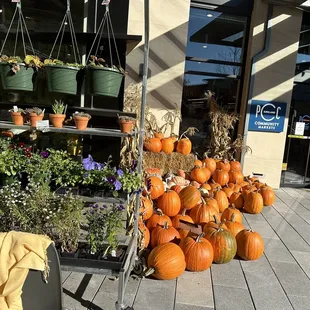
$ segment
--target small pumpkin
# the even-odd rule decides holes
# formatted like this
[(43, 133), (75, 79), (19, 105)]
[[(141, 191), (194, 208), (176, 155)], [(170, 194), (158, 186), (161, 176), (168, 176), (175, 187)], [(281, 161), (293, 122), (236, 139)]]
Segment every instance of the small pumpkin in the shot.
[(265, 186), (261, 186), (258, 192), (262, 195), (263, 201), (264, 206), (272, 206), (274, 204), (275, 200), (275, 195), (274, 191), (270, 188)]
[(229, 206), (229, 202), (227, 197), (224, 191), (220, 190), (216, 190), (214, 193), (214, 199), (217, 201), (218, 205), (220, 214), (221, 213)]
[(147, 176), (156, 176), (161, 177), (162, 175), (162, 170), (157, 168), (146, 168), (145, 171)]
[(203, 165), (202, 161), (201, 161), (197, 159), (194, 161), (194, 167), (203, 167)]
[(174, 150), (174, 143), (173, 138), (172, 140), (169, 136), (169, 138), (165, 138), (161, 140), (162, 148), (162, 152), (166, 153), (167, 154), (172, 154)]
[(179, 196), (181, 200), (181, 208), (183, 208), (189, 210), (195, 207), (199, 202), (201, 198), (201, 194), (198, 189), (197, 189), (193, 186), (190, 185), (181, 190), (181, 191), (179, 194)]
[(213, 257), (213, 248), (208, 240), (204, 238), (204, 232), (198, 236), (194, 237), (194, 236), (187, 236), (182, 244), (182, 248), (185, 256), (186, 266), (187, 269), (195, 272), (207, 270), (212, 265)]
[(211, 175), (211, 173), (207, 168), (201, 167), (196, 166), (196, 167), (192, 169), (190, 176), (191, 180), (198, 182), (200, 184), (202, 184), (206, 182), (210, 179)]
[(181, 139), (178, 142), (176, 150), (179, 153), (185, 155), (189, 155), (191, 153), (192, 147), (192, 142), (186, 137)]
[(234, 204), (237, 209), (242, 209), (244, 205), (244, 199), (241, 192), (236, 192), (232, 194), (229, 199), (230, 204)]
[(181, 201), (178, 194), (174, 191), (172, 190), (168, 190), (162, 195), (158, 198), (157, 205), (158, 208), (161, 209), (164, 214), (170, 217), (176, 216), (180, 211), (181, 207)]
[(232, 214), (231, 219), (227, 221), (225, 221), (226, 226), (228, 230), (232, 232), (232, 234), (236, 237), (237, 234), (241, 231), (245, 229), (245, 228), (242, 224), (235, 221), (235, 214)]
[(227, 172), (229, 172), (231, 168), (230, 165), (229, 161), (225, 160), (221, 161), (218, 161), (216, 164), (217, 169), (219, 170), (223, 170)]
[(212, 189), (210, 184), (206, 183), (205, 183), (201, 185), (201, 188), (207, 190), (207, 191), (211, 191), (211, 189)]
[(152, 216), (153, 212), (153, 206), (152, 201), (147, 198), (143, 196), (141, 196), (140, 205), (140, 209), (139, 211), (143, 221), (145, 221), (149, 219)]
[(162, 147), (161, 140), (157, 138), (149, 138), (145, 140), (143, 145), (145, 150), (148, 151), (155, 153), (159, 153), (161, 151)]
[(186, 179), (186, 174), (184, 170), (180, 169), (178, 169), (177, 174), (179, 176), (185, 179)]
[(177, 185), (173, 185), (170, 189), (174, 191), (178, 194), (180, 193), (180, 192), (184, 187), (185, 186)]
[(245, 229), (243, 230), (237, 234), (236, 238), (238, 250), (237, 248), (237, 255), (243, 259), (246, 260), (256, 260), (260, 258), (263, 254), (264, 250), (264, 242), (260, 234), (251, 230), (247, 230)]
[(214, 181), (222, 186), (226, 185), (229, 181), (229, 175), (227, 171), (223, 170), (216, 169), (212, 176), (212, 177)]
[(148, 228), (146, 227), (144, 223), (140, 221), (139, 224), (139, 231), (141, 232), (142, 236), (142, 240), (141, 245), (142, 249), (147, 248), (149, 244), (150, 240), (150, 232)]
[(227, 229), (226, 222), (219, 222), (218, 218), (215, 216), (214, 215), (214, 220), (209, 222), (208, 223), (204, 225), (203, 230), (205, 234), (207, 234), (209, 229), (214, 230), (218, 229), (221, 224), (222, 229)]
[(225, 193), (227, 197), (227, 198), (231, 198), (230, 197), (234, 192), (235, 191), (231, 188), (227, 186), (226, 188), (225, 185), (222, 189)]
[(163, 182), (161, 179), (155, 176), (150, 176), (152, 177), (147, 178), (147, 188), (150, 194), (151, 199), (153, 199), (153, 200), (158, 198), (163, 194), (165, 190)]
[(193, 220), (195, 224), (204, 225), (214, 219), (214, 217), (220, 218), (220, 216), (217, 209), (211, 204), (203, 199), (202, 198), (202, 203), (199, 204), (192, 209), (190, 211), (190, 216)]
[(212, 182), (210, 184), (211, 189), (214, 190), (220, 189), (223, 187), (218, 183), (216, 183), (212, 178)]
[(231, 170), (229, 173), (229, 182), (233, 183), (240, 184), (243, 182), (244, 178), (243, 173), (239, 171)]
[(242, 214), (238, 209), (237, 210), (233, 204), (232, 206), (230, 206), (224, 210), (221, 217), (221, 221), (229, 221), (231, 218), (233, 214), (234, 216), (234, 220), (242, 224)]
[(202, 162), (204, 167), (209, 169), (212, 174), (216, 169), (216, 161), (212, 158), (205, 158)]
[(206, 234), (205, 237), (211, 244), (213, 248), (214, 254), (213, 262), (221, 264), (230, 262), (234, 257), (236, 255), (237, 249), (237, 243), (235, 238), (231, 232), (222, 228), (222, 224), (220, 224), (220, 226), (216, 229), (209, 229)]
[(150, 232), (156, 227), (159, 225), (163, 225), (162, 226), (167, 222), (169, 226), (173, 226), (172, 225), (171, 219), (168, 216), (163, 214), (163, 212), (159, 209), (156, 210), (156, 211), (150, 218), (146, 223), (146, 225)]
[(177, 229), (181, 228), (180, 227), (180, 220), (186, 221), (187, 222), (194, 223), (194, 222), (190, 216), (188, 215), (186, 215), (186, 210), (184, 209), (181, 214), (179, 214), (175, 216), (171, 219), (172, 221), (172, 226)]
[(154, 135), (154, 137), (160, 140), (162, 140), (164, 138), (164, 134), (160, 132), (155, 132)]
[(147, 276), (151, 274), (156, 278), (162, 280), (170, 280), (179, 277), (185, 270), (186, 266), (185, 257), (183, 252), (181, 248), (177, 245), (173, 243), (168, 243), (159, 245), (153, 249), (148, 257), (147, 265), (149, 269), (146, 273)]
[(179, 233), (172, 225), (170, 226), (169, 227), (168, 222), (165, 222), (164, 225), (159, 225), (152, 230), (151, 235), (151, 247), (153, 248), (157, 246), (158, 245), (166, 243), (173, 241), (180, 241), (180, 237)]
[(230, 161), (230, 169), (234, 171), (237, 171), (242, 172), (242, 166), (240, 162), (235, 160), (231, 160), (233, 161)]
[(254, 214), (260, 214), (263, 209), (264, 204), (263, 203), (263, 199), (260, 193), (256, 192), (250, 192), (246, 197), (244, 205), (244, 210), (249, 213)]

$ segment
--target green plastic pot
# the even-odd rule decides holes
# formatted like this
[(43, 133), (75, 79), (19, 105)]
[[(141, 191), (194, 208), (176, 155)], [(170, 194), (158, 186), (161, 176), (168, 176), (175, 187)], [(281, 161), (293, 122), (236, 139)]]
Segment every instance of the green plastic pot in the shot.
[(79, 95), (81, 92), (82, 83), (83, 83), (84, 74), (83, 70), (79, 68), (66, 66), (56, 65), (46, 65), (45, 68), (47, 73), (48, 89), (49, 92), (63, 93), (68, 94), (75, 95)]
[(86, 75), (88, 91), (90, 95), (99, 96), (118, 97), (121, 85), (123, 78), (123, 74), (117, 70), (109, 68), (102, 68), (98, 67), (88, 66), (87, 69), (87, 75)]
[(35, 88), (37, 72), (32, 68), (28, 68), (23, 64), (19, 64), (21, 70), (16, 73), (13, 72), (12, 69), (11, 65), (7, 63), (0, 63), (0, 72), (1, 82), (3, 90), (10, 90), (29, 91), (33, 91)]

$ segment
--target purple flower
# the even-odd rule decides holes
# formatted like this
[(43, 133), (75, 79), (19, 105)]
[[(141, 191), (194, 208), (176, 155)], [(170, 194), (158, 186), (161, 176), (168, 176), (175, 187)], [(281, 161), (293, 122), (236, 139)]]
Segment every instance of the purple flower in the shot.
[(48, 153), (50, 152), (44, 151), (43, 151), (39, 154), (44, 158), (48, 158), (50, 154)]
[(122, 184), (119, 180), (115, 180), (115, 182), (113, 183), (115, 187), (116, 192), (117, 191), (121, 190), (122, 186)]
[(96, 204), (92, 206), (94, 207), (92, 208), (96, 209), (100, 206), (97, 204)]
[(82, 160), (85, 170), (90, 171), (90, 170), (94, 170), (96, 166), (96, 161), (95, 163), (91, 155), (88, 155), (88, 158), (84, 158), (83, 161)]
[(115, 176), (110, 176), (108, 177), (108, 181), (110, 184), (114, 184), (116, 181), (116, 180)]
[(103, 168), (105, 167), (105, 164), (103, 163), (95, 163), (95, 169), (100, 171), (104, 169)]
[(124, 175), (124, 173), (122, 169), (119, 169), (116, 171), (118, 176), (120, 177)]
[(124, 205), (119, 205), (118, 207), (118, 211), (123, 211), (125, 209)]
[(94, 214), (94, 210), (90, 210), (90, 213), (93, 214)]
[(100, 210), (103, 210), (109, 208), (105, 205), (102, 205), (102, 207), (100, 207)]

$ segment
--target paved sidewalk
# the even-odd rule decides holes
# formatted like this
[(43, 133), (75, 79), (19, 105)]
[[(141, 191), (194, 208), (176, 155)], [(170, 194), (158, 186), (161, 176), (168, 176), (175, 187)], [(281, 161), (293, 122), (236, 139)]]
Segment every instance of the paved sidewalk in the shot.
[[(262, 214), (256, 215), (244, 214), (244, 225), (260, 233), (265, 240), (265, 252), (262, 258), (253, 262), (240, 261), (236, 259), (225, 265), (212, 265), (211, 269), (201, 273), (186, 272), (176, 280), (166, 281), (159, 281), (151, 279), (130, 279), (126, 292), (126, 304), (137, 310), (230, 310), (234, 309), (245, 310), (284, 310), (288, 309), (305, 310), (310, 310), (310, 190), (304, 190), (284, 188), (276, 191), (277, 199), (273, 208), (265, 207)], [(114, 304), (117, 298), (117, 281), (113, 281), (103, 276), (63, 272), (64, 306), (70, 310), (82, 310), (86, 309), (99, 310), (115, 310)]]

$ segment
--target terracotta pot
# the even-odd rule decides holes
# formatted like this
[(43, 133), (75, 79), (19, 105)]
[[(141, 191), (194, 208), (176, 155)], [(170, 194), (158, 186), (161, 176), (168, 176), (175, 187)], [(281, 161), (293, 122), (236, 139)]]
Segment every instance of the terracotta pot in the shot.
[(38, 115), (35, 113), (29, 113), (29, 116), (31, 127), (36, 127), (37, 120), (38, 121), (39, 121), (43, 120), (44, 114)]
[(74, 119), (76, 127), (79, 130), (86, 130), (89, 120), (89, 118), (88, 117), (74, 116)]
[(24, 117), (21, 112), (11, 112), (11, 114), (12, 120), (15, 125), (23, 125), (24, 123)]
[(134, 121), (130, 120), (121, 119), (119, 120), (120, 128), (121, 132), (126, 133), (131, 133), (134, 123)]
[(66, 115), (64, 114), (50, 114), (49, 116), (53, 126), (56, 128), (61, 128), (63, 127), (63, 123), (65, 119)]

